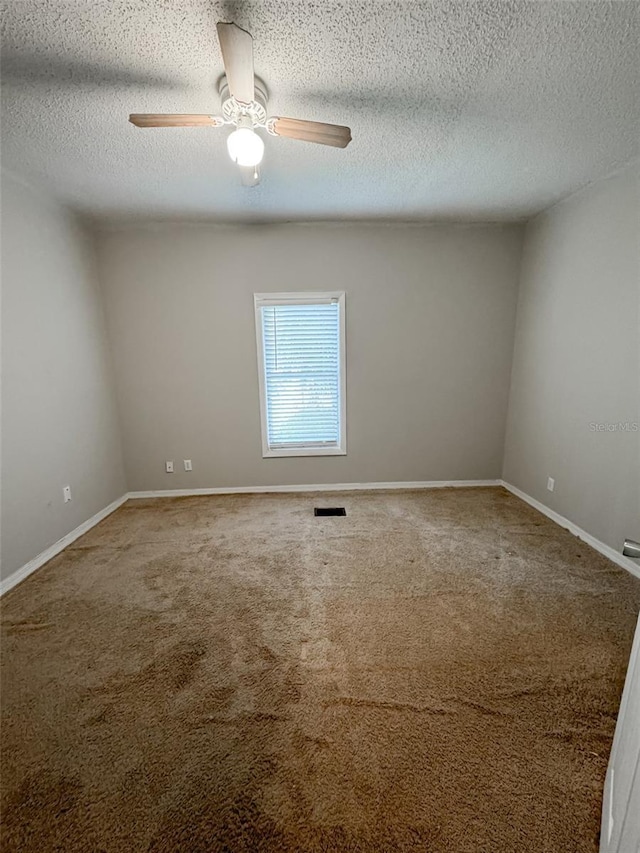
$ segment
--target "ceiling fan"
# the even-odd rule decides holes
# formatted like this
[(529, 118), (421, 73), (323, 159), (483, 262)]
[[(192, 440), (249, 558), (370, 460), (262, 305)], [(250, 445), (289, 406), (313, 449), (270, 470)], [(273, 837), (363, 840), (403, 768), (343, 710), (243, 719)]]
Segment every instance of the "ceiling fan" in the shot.
[(268, 98), (266, 87), (254, 74), (253, 51), (253, 39), (250, 33), (232, 23), (218, 22), (217, 29), (225, 71), (219, 87), (222, 104), (222, 115), (194, 114), (130, 114), (129, 121), (138, 127), (220, 127), (231, 124), (236, 128), (227, 138), (227, 146), (230, 157), (239, 166), (243, 185), (254, 186), (260, 182), (258, 168), (264, 153), (264, 142), (255, 130), (263, 129), (273, 136), (284, 137), (341, 148), (345, 148), (352, 139), (350, 128), (326, 123), (279, 117), (267, 117), (266, 107)]

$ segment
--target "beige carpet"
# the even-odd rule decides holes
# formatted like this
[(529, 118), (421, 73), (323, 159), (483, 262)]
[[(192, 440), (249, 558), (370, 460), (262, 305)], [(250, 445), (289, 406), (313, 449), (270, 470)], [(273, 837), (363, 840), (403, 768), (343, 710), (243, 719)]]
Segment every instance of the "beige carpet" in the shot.
[[(3, 599), (2, 668), (2, 851), (27, 853), (131, 851), (203, 853), (263, 851), (481, 853), (588, 853), (597, 851), (602, 786), (640, 597), (640, 583), (505, 491), (495, 489), (209, 497), (131, 501)], [(313, 518), (313, 505), (345, 505), (347, 518)]]

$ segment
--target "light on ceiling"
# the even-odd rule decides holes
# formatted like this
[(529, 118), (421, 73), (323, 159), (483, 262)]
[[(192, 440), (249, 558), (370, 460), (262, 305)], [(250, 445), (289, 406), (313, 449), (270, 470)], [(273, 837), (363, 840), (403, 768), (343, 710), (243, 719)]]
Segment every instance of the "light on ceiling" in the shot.
[(234, 162), (241, 166), (256, 166), (261, 162), (264, 152), (264, 143), (260, 136), (251, 129), (240, 127), (231, 133), (227, 140), (228, 151), (231, 158)]

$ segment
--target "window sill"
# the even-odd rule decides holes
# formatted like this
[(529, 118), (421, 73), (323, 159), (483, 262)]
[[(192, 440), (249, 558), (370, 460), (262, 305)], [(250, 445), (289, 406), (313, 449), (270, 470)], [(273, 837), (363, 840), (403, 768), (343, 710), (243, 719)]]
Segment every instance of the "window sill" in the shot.
[(290, 447), (286, 448), (279, 448), (263, 449), (263, 458), (294, 457), (325, 456), (337, 456), (346, 455), (346, 449), (339, 447)]

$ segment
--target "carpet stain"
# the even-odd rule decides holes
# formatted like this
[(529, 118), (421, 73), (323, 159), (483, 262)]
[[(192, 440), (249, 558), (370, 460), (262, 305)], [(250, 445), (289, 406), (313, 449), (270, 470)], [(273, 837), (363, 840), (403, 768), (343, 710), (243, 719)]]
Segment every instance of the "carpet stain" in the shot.
[(333, 498), (347, 509), (347, 523), (313, 518), (317, 494), (232, 495), (129, 501), (2, 599), (2, 776), (0, 784), (3, 853), (503, 853), (597, 853), (602, 789), (640, 598), (639, 582), (501, 488), (344, 493)]

